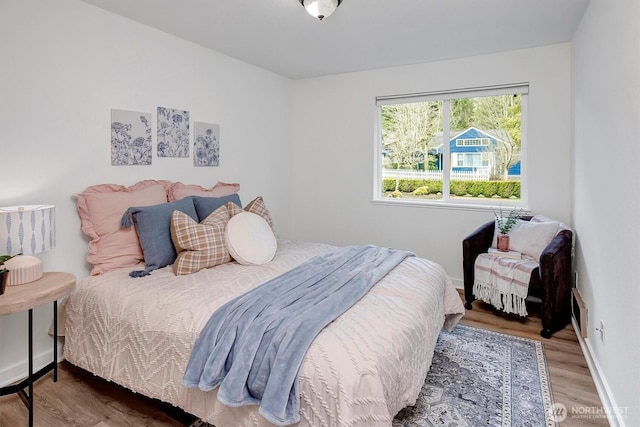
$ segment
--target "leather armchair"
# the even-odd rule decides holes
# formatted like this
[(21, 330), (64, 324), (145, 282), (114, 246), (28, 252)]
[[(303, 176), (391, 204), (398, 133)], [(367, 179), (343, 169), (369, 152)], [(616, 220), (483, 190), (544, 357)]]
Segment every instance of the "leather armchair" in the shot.
[[(543, 251), (540, 258), (538, 267), (533, 270), (529, 284), (528, 296), (537, 298), (541, 300), (541, 308), (542, 328), (540, 335), (545, 338), (550, 338), (553, 332), (561, 329), (570, 322), (571, 314), (571, 289), (572, 285), (571, 274), (572, 230), (561, 230)], [(473, 293), (474, 277), (474, 266), (477, 256), (481, 253), (486, 252), (492, 243), (495, 229), (495, 222), (491, 221), (479, 227), (463, 240), (463, 267), (465, 298), (465, 309), (472, 310), (472, 304), (476, 299)], [(522, 217), (523, 220), (530, 220), (532, 217)]]

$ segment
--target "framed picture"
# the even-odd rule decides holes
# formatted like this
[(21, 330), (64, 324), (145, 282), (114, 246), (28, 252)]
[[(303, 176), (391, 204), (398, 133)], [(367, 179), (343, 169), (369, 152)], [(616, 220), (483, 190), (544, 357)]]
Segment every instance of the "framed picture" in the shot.
[(111, 165), (151, 165), (152, 161), (152, 143), (151, 114), (147, 113), (113, 109), (111, 111)]
[(157, 157), (189, 157), (189, 111), (173, 109), (162, 107), (157, 107)]
[(198, 122), (194, 122), (194, 166), (219, 166), (220, 154), (220, 125)]

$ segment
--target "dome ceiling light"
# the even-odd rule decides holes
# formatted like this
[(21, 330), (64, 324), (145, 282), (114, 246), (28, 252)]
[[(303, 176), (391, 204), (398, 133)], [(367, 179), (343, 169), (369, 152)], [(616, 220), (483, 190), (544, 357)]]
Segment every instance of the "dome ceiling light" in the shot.
[(340, 4), (343, 0), (300, 0), (300, 2), (310, 15), (320, 20), (322, 20), (326, 17), (330, 16), (336, 9)]

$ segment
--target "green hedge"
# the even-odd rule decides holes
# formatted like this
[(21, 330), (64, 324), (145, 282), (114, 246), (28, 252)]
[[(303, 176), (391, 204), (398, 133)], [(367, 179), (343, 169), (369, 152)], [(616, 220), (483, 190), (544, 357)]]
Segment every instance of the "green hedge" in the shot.
[[(521, 184), (519, 181), (450, 181), (450, 194), (457, 196), (463, 196), (470, 195), (474, 197), (492, 197), (496, 195), (502, 198), (509, 198), (511, 197), (520, 198)], [(417, 195), (437, 194), (442, 192), (442, 181), (437, 181), (414, 179), (399, 179), (398, 191), (405, 193), (415, 193)], [(396, 186), (396, 178), (384, 178), (383, 183), (383, 192), (391, 192), (395, 190)]]

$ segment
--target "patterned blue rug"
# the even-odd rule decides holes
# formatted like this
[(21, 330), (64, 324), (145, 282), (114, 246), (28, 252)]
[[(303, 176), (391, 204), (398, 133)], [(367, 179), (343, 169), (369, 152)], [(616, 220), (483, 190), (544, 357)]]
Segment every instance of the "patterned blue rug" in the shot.
[[(441, 332), (436, 346), (433, 361), (415, 406), (404, 408), (393, 420), (393, 427), (429, 427), (434, 426), (461, 427), (466, 426), (533, 427), (555, 426), (552, 409), (552, 400), (546, 363), (541, 342), (488, 331), (458, 324), (451, 333)], [(211, 425), (197, 420), (191, 427), (212, 427)]]

